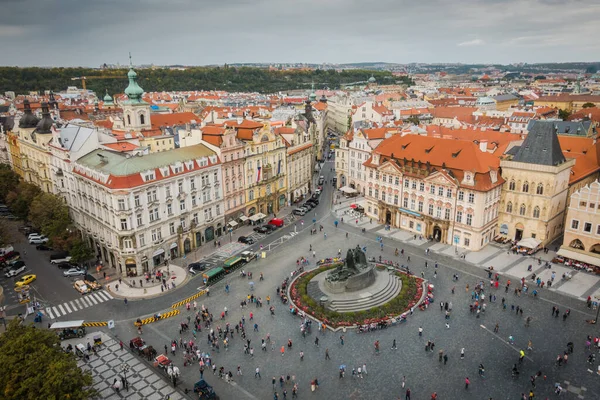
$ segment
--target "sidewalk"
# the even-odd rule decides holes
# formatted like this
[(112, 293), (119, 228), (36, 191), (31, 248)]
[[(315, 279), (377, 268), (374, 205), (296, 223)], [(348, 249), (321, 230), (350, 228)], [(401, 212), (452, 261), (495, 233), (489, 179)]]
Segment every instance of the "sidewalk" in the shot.
[[(147, 284), (144, 278), (137, 277), (121, 279), (121, 284), (118, 279), (114, 279), (104, 287), (115, 297), (131, 300), (154, 297), (159, 296), (168, 291), (175, 290), (188, 282), (188, 275), (186, 269), (174, 264), (169, 264), (169, 266), (160, 268), (164, 273), (167, 286), (166, 290), (163, 285), (156, 280), (153, 285), (151, 279)], [(141, 287), (139, 285), (140, 278), (145, 286)], [(132, 281), (135, 281), (135, 286), (132, 285)]]

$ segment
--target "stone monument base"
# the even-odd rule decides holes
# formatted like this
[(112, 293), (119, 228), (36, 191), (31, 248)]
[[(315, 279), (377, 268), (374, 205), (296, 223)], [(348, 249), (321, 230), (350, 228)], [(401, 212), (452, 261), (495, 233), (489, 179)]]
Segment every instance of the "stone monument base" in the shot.
[(325, 279), (323, 282), (329, 293), (334, 293), (355, 292), (366, 288), (374, 283), (376, 279), (375, 269), (371, 267), (355, 275), (348, 277), (348, 279), (340, 281), (332, 281)]

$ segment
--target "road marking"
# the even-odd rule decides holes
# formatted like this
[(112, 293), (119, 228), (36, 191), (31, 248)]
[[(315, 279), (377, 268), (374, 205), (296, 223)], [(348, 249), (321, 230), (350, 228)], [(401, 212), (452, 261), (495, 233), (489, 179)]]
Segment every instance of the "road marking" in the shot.
[(82, 299), (75, 299), (74, 301), (77, 306), (79, 309), (83, 309), (84, 307)]
[[(501, 342), (502, 343), (519, 353), (521, 349), (518, 348), (512, 345), (506, 340), (483, 325), (480, 325), (481, 328), (488, 332), (492, 335), (498, 338)], [(526, 355), (525, 358), (533, 362), (532, 358)]]
[(109, 300), (111, 300), (105, 296), (105, 292), (98, 292), (94, 294), (103, 300), (101, 301), (103, 302)]
[(71, 313), (72, 311), (67, 303), (65, 303), (67, 302), (63, 303), (65, 308), (68, 310), (68, 313)]
[(92, 305), (97, 305), (98, 303), (95, 297), (94, 298), (94, 293), (91, 293), (89, 297), (88, 296), (88, 300), (89, 300), (94, 304)]
[(78, 308), (74, 302), (75, 301), (70, 301), (69, 304), (73, 307), (74, 311), (78, 311)]
[(110, 299), (114, 299), (114, 298), (110, 293), (106, 291), (102, 291), (102, 293)]
[(52, 307), (52, 310), (53, 312), (56, 316), (56, 318), (60, 317), (61, 314), (60, 313), (57, 308), (58, 307)]
[(80, 301), (82, 306), (81, 307), (82, 309), (85, 308), (89, 307), (89, 305), (85, 300), (85, 298), (84, 298), (80, 299)]
[(54, 319), (54, 316), (53, 315), (50, 307), (47, 307), (46, 309), (46, 313), (50, 319)]
[[(64, 315), (68, 314), (67, 313), (63, 307), (62, 304), (60, 305), (58, 305), (58, 307), (62, 313)], [(60, 317), (60, 314), (59, 315)]]
[(86, 307), (92, 306), (94, 305), (89, 298), (90, 297), (84, 297), (83, 299), (86, 304)]

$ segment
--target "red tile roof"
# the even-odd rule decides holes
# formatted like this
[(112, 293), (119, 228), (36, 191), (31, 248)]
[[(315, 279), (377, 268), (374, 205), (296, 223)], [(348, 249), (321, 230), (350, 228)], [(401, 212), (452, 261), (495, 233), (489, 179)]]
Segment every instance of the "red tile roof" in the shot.
[(151, 119), (152, 128), (157, 129), (161, 127), (180, 125), (184, 125), (193, 121), (200, 122), (200, 117), (191, 112), (181, 112), (183, 113), (161, 114), (152, 114), (150, 119)]
[(123, 152), (127, 152), (135, 150), (139, 148), (139, 146), (129, 142), (118, 142), (116, 143), (109, 143), (103, 144), (104, 146), (116, 151)]

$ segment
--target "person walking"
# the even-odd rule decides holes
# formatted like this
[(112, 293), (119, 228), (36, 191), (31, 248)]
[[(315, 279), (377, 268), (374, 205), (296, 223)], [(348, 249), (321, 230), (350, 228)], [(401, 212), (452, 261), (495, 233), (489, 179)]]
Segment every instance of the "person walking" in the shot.
[(344, 344), (344, 335), (341, 335), (340, 338), (340, 342), (343, 347)]
[(422, 337), (423, 332), (423, 328), (421, 327), (419, 327), (418, 331), (419, 337)]
[(255, 378), (259, 377), (257, 378), (261, 379), (260, 368), (258, 367), (256, 367), (255, 372)]
[(462, 348), (461, 350), (461, 354), (460, 357), (462, 361), (465, 357), (465, 348)]
[(411, 400), (411, 392), (410, 388), (407, 388), (405, 395), (405, 400)]
[(468, 390), (470, 383), (470, 381), (468, 377), (466, 377), (465, 380), (465, 389)]
[(316, 338), (315, 336), (315, 341), (314, 343), (316, 347), (319, 347), (319, 340), (318, 335)]
[(329, 352), (328, 348), (326, 348), (325, 353), (325, 360), (330, 360)]
[(393, 339), (393, 341), (391, 349), (396, 350), (397, 348), (396, 343), (396, 339)]

